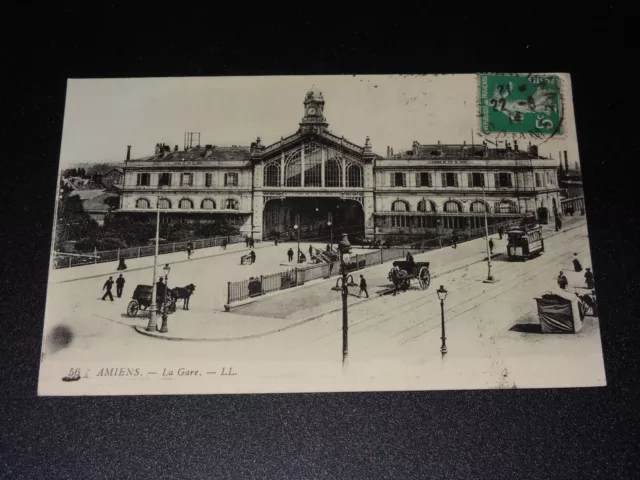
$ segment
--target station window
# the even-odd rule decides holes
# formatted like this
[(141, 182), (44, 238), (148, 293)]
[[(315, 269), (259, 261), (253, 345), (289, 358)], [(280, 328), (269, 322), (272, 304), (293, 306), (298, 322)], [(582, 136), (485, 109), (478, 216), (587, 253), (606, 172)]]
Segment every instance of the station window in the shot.
[(161, 186), (171, 186), (171, 181), (172, 177), (170, 173), (165, 172), (160, 174), (158, 185)]
[(468, 179), (469, 187), (484, 187), (485, 185), (485, 177), (483, 173), (472, 173), (468, 174)]
[(399, 172), (395, 172), (391, 174), (391, 186), (403, 187), (407, 185), (406, 184), (405, 173)]
[(232, 172), (230, 173), (226, 173), (225, 176), (225, 180), (224, 185), (227, 186), (238, 186), (238, 173), (236, 172)]
[(150, 174), (148, 173), (138, 173), (137, 176), (137, 186), (149, 186), (150, 184)]

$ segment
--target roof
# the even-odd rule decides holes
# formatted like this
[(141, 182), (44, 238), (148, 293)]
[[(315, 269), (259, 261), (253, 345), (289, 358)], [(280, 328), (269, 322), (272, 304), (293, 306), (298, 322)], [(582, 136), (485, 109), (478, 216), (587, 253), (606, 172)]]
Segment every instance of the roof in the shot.
[(104, 189), (93, 189), (89, 190), (74, 190), (69, 196), (79, 196), (82, 202), (98, 197), (104, 193)]
[(132, 161), (163, 161), (170, 162), (193, 161), (200, 161), (204, 160), (211, 161), (215, 160), (219, 161), (242, 160), (248, 159), (250, 147), (246, 146), (240, 146), (222, 147), (218, 146), (206, 147), (201, 146), (191, 148), (187, 150), (166, 152), (136, 159), (132, 159)]
[(122, 174), (124, 173), (123, 169), (118, 167), (117, 167), (108, 171), (104, 174), (102, 175), (107, 175), (111, 173), (112, 172), (116, 172)]
[(92, 198), (88, 199), (83, 202), (83, 207), (85, 211), (90, 212), (95, 212), (99, 211), (106, 212), (110, 210), (110, 206), (106, 202), (108, 199), (113, 198), (118, 196), (112, 193), (108, 192), (102, 192), (102, 194)]
[(546, 158), (540, 156), (531, 154), (525, 150), (515, 150), (512, 146), (508, 149), (504, 147), (500, 147), (490, 148), (487, 144), (471, 145), (465, 143), (461, 144), (417, 144), (417, 155), (414, 155), (413, 149), (394, 154), (391, 158), (405, 159), (408, 158), (426, 158), (430, 159), (443, 158), (468, 159), (525, 159)]

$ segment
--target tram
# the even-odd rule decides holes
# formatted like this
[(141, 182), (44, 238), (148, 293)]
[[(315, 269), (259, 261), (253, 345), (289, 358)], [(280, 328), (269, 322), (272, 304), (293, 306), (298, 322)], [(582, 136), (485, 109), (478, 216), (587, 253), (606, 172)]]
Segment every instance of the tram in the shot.
[(542, 226), (529, 227), (512, 229), (507, 231), (508, 242), (507, 249), (508, 259), (512, 261), (519, 260), (524, 261), (540, 254), (544, 251), (544, 240), (542, 236)]

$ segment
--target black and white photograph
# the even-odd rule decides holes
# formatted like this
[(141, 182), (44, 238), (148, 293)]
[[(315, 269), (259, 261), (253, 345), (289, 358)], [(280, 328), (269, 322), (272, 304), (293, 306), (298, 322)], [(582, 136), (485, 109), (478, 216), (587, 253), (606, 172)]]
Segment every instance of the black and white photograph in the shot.
[(275, 393), (455, 390), (599, 387), (606, 385), (596, 293), (597, 267), (592, 263), (581, 168), (570, 75), (562, 73), (123, 78), (68, 79), (57, 183), (51, 189), (55, 210), (38, 387), (39, 396)]

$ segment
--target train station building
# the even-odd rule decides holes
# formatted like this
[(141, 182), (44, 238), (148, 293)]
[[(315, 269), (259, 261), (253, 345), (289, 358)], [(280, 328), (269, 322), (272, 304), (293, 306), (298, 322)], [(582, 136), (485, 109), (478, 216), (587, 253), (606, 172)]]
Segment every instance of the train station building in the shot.
[(258, 239), (292, 232), (294, 224), (299, 223), (303, 233), (325, 232), (330, 219), (336, 232), (346, 229), (356, 236), (371, 238), (377, 235), (427, 235), (454, 230), (477, 228), (484, 224), (485, 211), (490, 223), (518, 218), (526, 214), (535, 214), (542, 223), (552, 220), (560, 201), (556, 161), (540, 156), (536, 145), (519, 146), (516, 140), (499, 148), (486, 143), (446, 145), (439, 142), (424, 144), (414, 141), (410, 148), (396, 153), (388, 146), (384, 155), (374, 152), (372, 140), (367, 136), (360, 145), (330, 131), (324, 112), (325, 101), (321, 92), (313, 87), (303, 99), (303, 116), (295, 132), (270, 145), (263, 145), (259, 137), (248, 146), (185, 145), (183, 149), (158, 143), (154, 154), (143, 158), (127, 159), (122, 184), (119, 212), (134, 215), (150, 215), (161, 209), (163, 221), (225, 222), (236, 225), (241, 231)]

